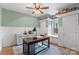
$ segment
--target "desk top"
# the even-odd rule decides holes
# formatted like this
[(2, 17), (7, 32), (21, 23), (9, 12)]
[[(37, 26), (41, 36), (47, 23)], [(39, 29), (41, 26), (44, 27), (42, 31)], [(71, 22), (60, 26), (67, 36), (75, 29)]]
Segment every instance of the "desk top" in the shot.
[(27, 44), (31, 44), (39, 42), (46, 40), (50, 39), (49, 38), (48, 36), (37, 36), (35, 37), (27, 38), (23, 38), (24, 42)]

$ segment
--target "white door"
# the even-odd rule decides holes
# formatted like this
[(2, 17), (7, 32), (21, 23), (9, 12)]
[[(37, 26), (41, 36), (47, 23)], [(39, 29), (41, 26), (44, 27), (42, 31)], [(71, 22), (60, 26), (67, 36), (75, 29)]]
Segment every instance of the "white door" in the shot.
[(64, 40), (63, 38), (64, 42), (64, 46), (65, 46), (72, 49), (76, 50), (76, 45), (75, 47), (76, 41), (75, 28), (76, 25), (75, 22), (76, 24), (75, 20), (77, 20), (77, 16), (79, 15), (75, 14), (74, 15), (70, 15), (63, 17), (63, 21), (64, 31)]
[(78, 52), (79, 50), (79, 13), (78, 15), (78, 19), (76, 21), (76, 26), (77, 24), (76, 29), (76, 40), (77, 38), (76, 44), (76, 48)]
[(59, 18), (58, 21), (58, 44), (62, 46), (63, 46), (63, 25), (62, 18)]
[(77, 38), (77, 42), (76, 47), (77, 45), (77, 51), (79, 51), (79, 24), (78, 27), (78, 31), (77, 35), (78, 33)]

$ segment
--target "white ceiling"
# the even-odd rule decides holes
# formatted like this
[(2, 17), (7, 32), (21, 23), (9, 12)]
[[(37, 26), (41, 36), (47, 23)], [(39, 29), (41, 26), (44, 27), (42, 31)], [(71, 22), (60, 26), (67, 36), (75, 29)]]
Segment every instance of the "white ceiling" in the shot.
[[(34, 16), (36, 15), (32, 14), (32, 10), (30, 9), (25, 8), (26, 6), (33, 7), (34, 7), (33, 3), (0, 3), (0, 7), (11, 10), (15, 11), (26, 14)], [(41, 6), (49, 6), (49, 9), (45, 10), (44, 9), (44, 14), (47, 13), (52, 15), (58, 11), (56, 10), (58, 10), (67, 6), (74, 5), (71, 3), (41, 3)], [(40, 13), (40, 15), (41, 15), (41, 14)]]

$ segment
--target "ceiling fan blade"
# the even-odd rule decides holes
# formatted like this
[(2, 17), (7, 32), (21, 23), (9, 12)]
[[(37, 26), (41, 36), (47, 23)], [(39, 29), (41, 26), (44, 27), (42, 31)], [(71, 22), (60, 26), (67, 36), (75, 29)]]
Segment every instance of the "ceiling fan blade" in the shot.
[(36, 12), (34, 11), (31, 13), (34, 14)]
[(49, 7), (41, 7), (41, 9), (49, 9)]
[(41, 12), (42, 15), (44, 13), (40, 10), (38, 10)]
[(35, 8), (29, 7), (25, 7), (29, 9), (33, 9)]

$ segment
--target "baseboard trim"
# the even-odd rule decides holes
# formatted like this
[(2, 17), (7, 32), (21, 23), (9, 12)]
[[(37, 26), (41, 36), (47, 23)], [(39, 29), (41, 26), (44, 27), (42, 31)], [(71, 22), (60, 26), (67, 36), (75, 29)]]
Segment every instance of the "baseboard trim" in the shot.
[(16, 44), (8, 46), (5, 47), (1, 47), (4, 48), (16, 46), (18, 45)]

